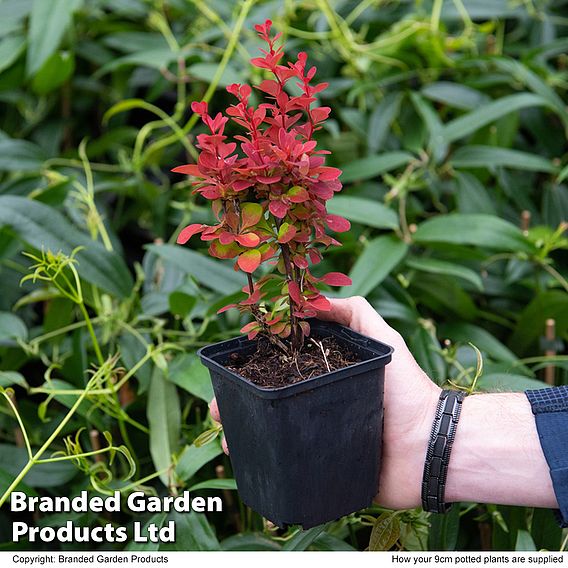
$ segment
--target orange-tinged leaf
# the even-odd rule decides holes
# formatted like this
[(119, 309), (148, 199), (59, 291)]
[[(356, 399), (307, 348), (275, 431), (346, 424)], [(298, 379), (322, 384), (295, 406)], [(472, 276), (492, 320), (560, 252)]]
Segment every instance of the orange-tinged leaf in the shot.
[(182, 229), (177, 238), (177, 244), (184, 244), (194, 235), (198, 233), (203, 231), (208, 226), (201, 224), (192, 224)]
[(295, 236), (297, 231), (295, 226), (285, 222), (280, 227), (278, 234), (278, 242), (283, 243), (287, 243)]
[(257, 234), (253, 233), (248, 233), (242, 234), (236, 236), (237, 242), (242, 246), (249, 248), (253, 248), (257, 246), (260, 242), (260, 238)]
[(247, 273), (251, 273), (259, 267), (261, 260), (261, 254), (257, 249), (253, 249), (243, 253), (239, 255), (237, 262), (240, 269)]
[(172, 169), (171, 171), (177, 173), (185, 174), (200, 177), (204, 177), (202, 173), (200, 172), (197, 164), (186, 164), (188, 165), (183, 165)]
[(309, 200), (309, 195), (308, 191), (304, 188), (300, 186), (295, 186), (288, 190), (287, 195), (290, 201), (294, 203), (302, 203)]
[(221, 244), (219, 241), (213, 241), (209, 248), (209, 254), (217, 258), (224, 259), (229, 259), (233, 258), (238, 255), (241, 250), (239, 246), (233, 243), (226, 245)]

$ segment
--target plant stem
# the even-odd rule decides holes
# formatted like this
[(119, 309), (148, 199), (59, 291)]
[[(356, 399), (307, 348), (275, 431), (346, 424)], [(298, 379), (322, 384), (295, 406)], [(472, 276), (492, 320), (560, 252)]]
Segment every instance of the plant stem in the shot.
[(77, 410), (89, 391), (91, 385), (95, 383), (102, 373), (101, 368), (97, 372), (91, 379), (81, 395), (73, 405), (67, 414), (62, 420), (47, 440), (35, 454), (29, 460), (4, 493), (0, 498), (0, 507), (4, 504), (11, 492), (16, 488), (36, 462), (50, 446)]
[(78, 303), (80, 309), (82, 313), (92, 340), (93, 346), (99, 365), (103, 365), (104, 360), (97, 337), (96, 336), (90, 317), (83, 302)]

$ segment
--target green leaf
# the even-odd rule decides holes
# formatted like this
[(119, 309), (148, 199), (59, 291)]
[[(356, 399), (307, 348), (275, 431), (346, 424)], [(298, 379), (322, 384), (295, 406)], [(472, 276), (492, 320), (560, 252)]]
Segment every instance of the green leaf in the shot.
[(475, 325), (465, 322), (451, 322), (440, 325), (438, 329), (438, 335), (442, 338), (447, 338), (454, 342), (461, 342), (465, 344), (469, 342), (473, 343), (476, 347), (497, 361), (508, 363), (515, 363), (517, 359), (516, 355), (511, 351), (496, 338), (484, 329)]
[(197, 301), (197, 299), (193, 296), (180, 291), (174, 291), (169, 295), (168, 300), (170, 312), (175, 315), (185, 318), (191, 311), (194, 307)]
[[(9, 488), (11, 484), (14, 480), (14, 475), (8, 473), (4, 469), (0, 468), (0, 495), (4, 494), (5, 491)], [(17, 491), (22, 491), (28, 496), (37, 496), (37, 492), (26, 484), (20, 483), (17, 487)]]
[(51, 55), (34, 77), (31, 84), (34, 92), (40, 95), (45, 95), (63, 85), (69, 78), (72, 74), (75, 68), (75, 62), (74, 55), (68, 51), (57, 52)]
[(472, 145), (459, 148), (454, 154), (450, 162), (454, 168), (489, 168), (499, 166), (522, 170), (556, 173), (558, 169), (551, 161), (545, 158), (526, 152), (504, 148), (500, 148), (491, 146)]
[(455, 141), (466, 136), (506, 115), (524, 108), (538, 106), (548, 106), (548, 102), (540, 96), (527, 93), (520, 93), (506, 96), (481, 106), (467, 114), (455, 119), (444, 125), (443, 130), (443, 136), (448, 143)]
[(77, 268), (80, 276), (89, 282), (118, 297), (123, 298), (130, 295), (133, 284), (132, 278), (124, 261), (117, 253), (109, 252), (98, 242), (92, 241), (86, 234), (79, 231), (58, 211), (44, 204), (18, 196), (5, 195), (0, 197), (0, 226), (6, 225), (12, 228), (20, 238), (39, 250), (43, 248), (55, 252), (60, 251), (69, 255), (76, 246), (86, 247), (75, 256), (78, 262)]
[(450, 262), (428, 257), (415, 257), (406, 259), (406, 265), (417, 270), (430, 273), (448, 275), (457, 277), (469, 282), (475, 286), (478, 290), (483, 291), (483, 284), (480, 276), (472, 270), (464, 266)]
[(327, 208), (330, 213), (342, 216), (353, 222), (360, 223), (372, 227), (382, 229), (395, 229), (399, 226), (397, 214), (392, 210), (379, 201), (360, 197), (344, 196), (336, 196), (328, 202)]
[(192, 478), (198, 470), (221, 454), (222, 450), (219, 440), (216, 440), (208, 444), (198, 447), (191, 445), (186, 446), (179, 459), (176, 468), (176, 474), (182, 481), (186, 481)]
[(369, 242), (363, 252), (356, 261), (349, 275), (352, 280), (352, 285), (341, 290), (341, 295), (360, 295), (365, 296), (369, 293), (384, 280), (406, 255), (408, 249), (408, 245), (394, 236), (381, 236)]
[(27, 340), (28, 335), (28, 331), (23, 321), (17, 316), (9, 312), (0, 312), (0, 344), (7, 341), (14, 344), (14, 340), (18, 339)]
[(231, 490), (237, 490), (236, 480), (232, 479), (209, 479), (211, 480), (204, 481), (191, 486), (188, 490), (191, 492), (206, 489)]
[(496, 216), (477, 214), (450, 214), (434, 217), (420, 224), (412, 239), (421, 244), (430, 243), (448, 243), (473, 245), (491, 249), (533, 252), (533, 246), (523, 235), (520, 229), (508, 222)]
[(411, 99), (417, 111), (425, 125), (429, 134), (429, 138), (428, 149), (432, 154), (436, 163), (440, 161), (447, 153), (447, 142), (444, 136), (444, 127), (438, 115), (429, 103), (422, 98), (418, 93), (411, 93)]
[[(172, 455), (177, 451), (181, 430), (181, 415), (179, 398), (175, 385), (166, 380), (161, 370), (155, 366), (150, 383), (147, 411), (150, 434), (150, 451), (156, 472), (170, 467), (172, 463)], [(165, 485), (169, 486), (169, 475), (165, 473), (159, 477)]]
[(226, 551), (276, 551), (281, 550), (281, 545), (261, 534), (253, 533), (240, 533), (231, 536), (222, 541), (221, 544), (222, 549)]
[(24, 376), (17, 372), (13, 371), (0, 371), (0, 387), (5, 388), (14, 385), (20, 386), (26, 388), (29, 386)]
[(29, 141), (15, 139), (5, 138), (0, 140), (0, 171), (16, 172), (21, 171), (25, 172), (32, 171), (39, 171), (47, 157), (41, 148)]
[(562, 529), (557, 522), (552, 510), (548, 509), (534, 508), (531, 526), (531, 535), (538, 550), (560, 550), (562, 535)]
[(515, 551), (536, 551), (536, 547), (534, 542), (530, 533), (526, 530), (520, 529), (522, 530), (518, 530), (515, 548)]
[(436, 384), (441, 385), (445, 382), (447, 373), (446, 366), (443, 357), (439, 354), (440, 345), (434, 333), (433, 329), (427, 329), (420, 324), (411, 336), (409, 341), (412, 353), (423, 370)]
[(300, 530), (291, 538), (286, 542), (282, 548), (283, 551), (305, 551), (326, 528), (329, 525), (321, 525), (305, 530)]
[(521, 375), (506, 373), (490, 373), (492, 374), (482, 375), (478, 380), (477, 386), (479, 390), (499, 392), (523, 392), (526, 390), (532, 390), (546, 388), (548, 385), (544, 382)]
[(403, 97), (402, 92), (393, 92), (387, 94), (383, 99), (376, 107), (370, 117), (369, 122), (369, 127), (367, 137), (367, 144), (369, 152), (373, 154), (382, 149), (389, 133), (392, 123), (398, 114)]
[(426, 97), (432, 100), (458, 109), (471, 110), (479, 107), (483, 104), (487, 102), (488, 98), (485, 94), (470, 87), (458, 83), (446, 82), (436, 82), (427, 85), (421, 89), (421, 93)]
[(433, 514), (429, 516), (430, 528), (428, 542), (428, 549), (438, 551), (454, 551), (456, 548), (460, 525), (460, 506), (454, 505), (447, 514)]
[[(211, 83), (218, 68), (218, 64), (214, 63), (197, 63), (187, 67), (187, 73), (191, 76), (203, 81), (207, 83)], [(222, 88), (234, 83), (241, 83), (243, 79), (242, 75), (232, 67), (228, 65), (224, 70), (218, 83), (217, 88)]]
[(171, 263), (184, 272), (193, 276), (202, 284), (222, 294), (229, 294), (241, 289), (245, 282), (241, 274), (234, 271), (230, 264), (226, 264), (212, 259), (195, 251), (179, 246), (164, 244), (166, 245), (149, 245), (146, 247), (148, 251), (155, 254)]
[(175, 542), (169, 543), (163, 543), (159, 545), (159, 551), (204, 551), (221, 550), (221, 547), (214, 532), (207, 519), (206, 515), (192, 511), (188, 513), (180, 513), (176, 511), (172, 511), (168, 515), (164, 523), (166, 526), (170, 520), (174, 522), (176, 534)]
[(212, 400), (214, 394), (208, 369), (202, 364), (197, 355), (191, 353), (188, 353), (177, 356), (170, 364), (168, 379), (180, 387), (208, 403)]
[(73, 14), (82, 4), (82, 0), (52, 0), (48, 2), (41, 0), (34, 0), (30, 18), (29, 43), (27, 58), (27, 76), (30, 77), (37, 72), (58, 47), (67, 28), (71, 24)]
[[(23, 480), (26, 485), (35, 488), (48, 488), (61, 486), (66, 484), (72, 480), (79, 471), (69, 460), (49, 463), (41, 464), (35, 464), (26, 475)], [(6, 444), (0, 444), (0, 454), (2, 457), (2, 469), (14, 478), (19, 474), (26, 464), (28, 460), (28, 455), (25, 448)], [(32, 448), (32, 452), (36, 452), (37, 448)]]
[(356, 551), (356, 549), (352, 546), (343, 540), (326, 532), (322, 532), (312, 543), (312, 550), (317, 551)]
[(400, 522), (397, 513), (385, 512), (380, 515), (374, 523), (369, 542), (369, 551), (388, 551), (393, 547), (400, 537)]
[(26, 41), (23, 36), (10, 36), (3, 38), (0, 42), (0, 73), (11, 66), (18, 58), (25, 47)]
[(562, 337), (568, 330), (568, 295), (564, 292), (554, 290), (540, 293), (535, 297), (521, 313), (509, 342), (509, 346), (517, 353), (524, 354), (540, 337), (544, 335), (546, 319), (552, 318), (555, 320), (557, 337)]
[(474, 175), (468, 172), (456, 172), (456, 179), (457, 185), (456, 190), (457, 208), (459, 213), (470, 214), (480, 213), (492, 215), (496, 215), (495, 201), (486, 189)]
[(383, 173), (397, 168), (410, 162), (413, 158), (411, 153), (399, 151), (385, 153), (356, 160), (344, 166), (341, 178), (342, 183), (349, 183), (355, 181), (360, 181), (373, 178)]

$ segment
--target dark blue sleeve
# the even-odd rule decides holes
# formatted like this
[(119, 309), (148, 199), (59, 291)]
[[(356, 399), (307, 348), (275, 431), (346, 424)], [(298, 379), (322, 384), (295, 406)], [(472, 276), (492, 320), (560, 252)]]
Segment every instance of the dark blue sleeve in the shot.
[(568, 527), (568, 386), (557, 387), (525, 391), (532, 408), (542, 448), (549, 467), (551, 477), (559, 508), (560, 523), (564, 527)]

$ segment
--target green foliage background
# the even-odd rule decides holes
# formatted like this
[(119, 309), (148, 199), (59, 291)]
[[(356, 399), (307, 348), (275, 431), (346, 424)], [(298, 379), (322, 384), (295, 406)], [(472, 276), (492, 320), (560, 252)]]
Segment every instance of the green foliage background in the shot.
[[(202, 495), (225, 493), (228, 510), (222, 514), (178, 516), (178, 550), (311, 549), (503, 550), (560, 549), (562, 536), (549, 511), (465, 503), (443, 518), (414, 511), (395, 513), (375, 507), (306, 533), (277, 531), (241, 504), (218, 438), (198, 448), (192, 441), (212, 427), (206, 406), (212, 395), (207, 373), (193, 354), (198, 347), (239, 333), (238, 314), (214, 314), (244, 284), (230, 266), (210, 259), (198, 242), (192, 250), (173, 245), (178, 229), (189, 222), (208, 222), (208, 205), (191, 195), (188, 181), (169, 173), (170, 168), (195, 158), (194, 140), (201, 127), (188, 108), (191, 101), (207, 99), (215, 110), (231, 100), (222, 87), (234, 81), (258, 83), (263, 75), (247, 63), (260, 45), (251, 28), (269, 16), (285, 37), (290, 54), (304, 49), (329, 87), (320, 101), (332, 107), (332, 118), (320, 136), (321, 147), (332, 151), (331, 163), (343, 169), (344, 192), (330, 203), (332, 211), (350, 218), (354, 228), (318, 269), (349, 272), (354, 284), (339, 295), (365, 295), (381, 314), (403, 334), (424, 370), (436, 381), (470, 385), (477, 362), (471, 341), (484, 355), (484, 372), (477, 385), (482, 390), (520, 390), (542, 386), (542, 368), (554, 361), (556, 384), (567, 384), (568, 357), (542, 358), (546, 348), (561, 352), (568, 333), (568, 273), (562, 223), (568, 219), (567, 157), (568, 17), (566, 0), (282, 0), (1, 0), (0, 11), (0, 386), (7, 387), (0, 411), (0, 489), (4, 492), (26, 465), (32, 467), (19, 487), (32, 495), (73, 494), (88, 488), (129, 490), (140, 485), (160, 495), (190, 488)], [(10, 514), (5, 505), (0, 512), (0, 548), (54, 548), (52, 544), (11, 544)], [(82, 526), (109, 522), (92, 514), (26, 518), (37, 525), (56, 525), (70, 518)], [(556, 342), (543, 342), (546, 318), (556, 319)], [(34, 263), (22, 251), (39, 257), (38, 279), (20, 282)], [(111, 520), (128, 526), (134, 519), (124, 514)], [(75, 265), (67, 260), (77, 246)]]

